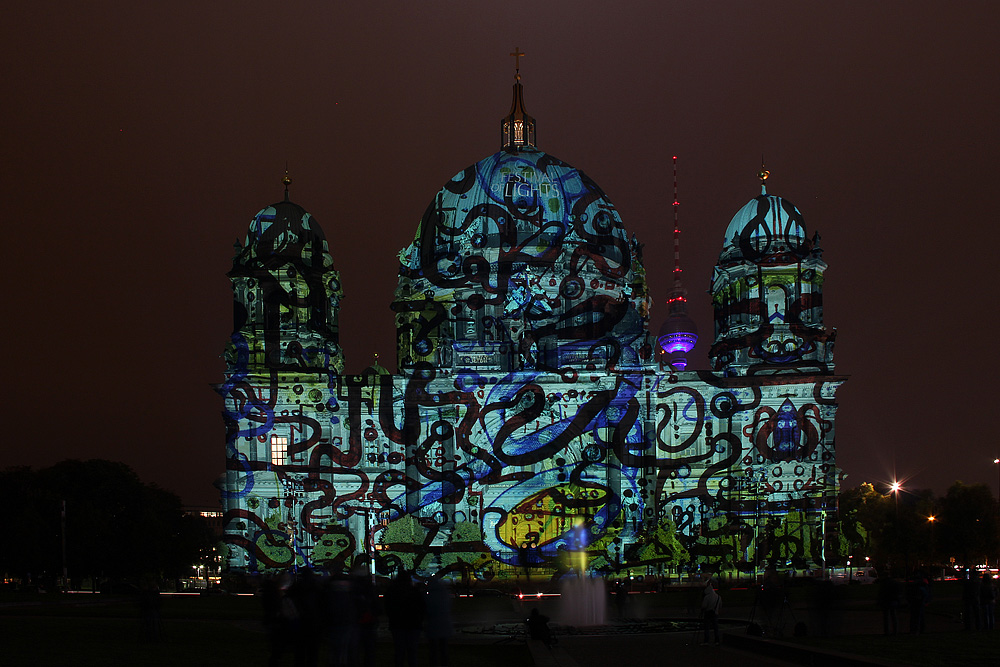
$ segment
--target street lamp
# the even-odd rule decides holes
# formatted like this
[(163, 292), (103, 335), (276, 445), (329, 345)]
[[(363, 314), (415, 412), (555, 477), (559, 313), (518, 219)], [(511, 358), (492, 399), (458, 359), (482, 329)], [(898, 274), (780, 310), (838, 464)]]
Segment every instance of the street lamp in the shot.
[(998, 500), (1000, 500), (1000, 457), (993, 459), (994, 464), (998, 465)]
[[(896, 549), (898, 549), (900, 545), (900, 534), (899, 517), (898, 502), (899, 492), (902, 488), (900, 483), (895, 480), (891, 483), (890, 490), (894, 497), (895, 513), (895, 536), (894, 540)], [(908, 548), (904, 546), (904, 572), (908, 573), (909, 568), (908, 563)]]
[[(998, 466), (998, 506), (997, 504), (998, 515), (1000, 515), (1000, 457), (996, 457), (992, 462)], [(998, 563), (1000, 563), (1000, 557), (998, 557)]]
[(931, 565), (934, 565), (935, 542), (934, 537), (934, 527), (937, 516), (931, 515), (927, 517), (928, 522), (930, 525), (931, 538), (930, 549), (931, 561), (932, 561)]

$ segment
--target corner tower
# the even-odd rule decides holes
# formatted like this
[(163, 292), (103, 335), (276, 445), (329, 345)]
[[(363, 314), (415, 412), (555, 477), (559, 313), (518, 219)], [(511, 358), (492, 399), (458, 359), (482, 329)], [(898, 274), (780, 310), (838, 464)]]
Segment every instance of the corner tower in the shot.
[(285, 175), (285, 199), (260, 210), (251, 220), (244, 244), (235, 243), (236, 254), (229, 272), (234, 298), (234, 328), (225, 351), (225, 381), (215, 387), (224, 399), (223, 419), (226, 426), (226, 474), (219, 483), (225, 512), (228, 567), (256, 571), (262, 567), (294, 567), (294, 552), (312, 548), (323, 532), (291, 519), (292, 510), (306, 493), (305, 471), (316, 472), (316, 443), (327, 443), (336, 403), (329, 400), (332, 377), (343, 369), (343, 355), (339, 344), (338, 323), (341, 284), (321, 228), (306, 210), (287, 199), (290, 179)]
[(237, 244), (232, 270), (227, 274), (232, 282), (234, 298), (234, 332), (227, 356), (248, 353), (250, 363), (259, 370), (327, 373), (328, 368), (340, 372), (343, 368), (343, 354), (339, 344), (339, 305), (342, 294), (339, 273), (335, 270), (326, 240), (320, 227), (308, 212), (288, 199), (288, 186), (292, 181), (285, 175), (285, 199), (264, 208), (252, 218), (244, 245)]
[(766, 182), (770, 172), (760, 171), (761, 193), (741, 208), (729, 223), (710, 288), (715, 314), (715, 341), (709, 353), (712, 370), (731, 376), (789, 373), (832, 374), (835, 331), (827, 332), (824, 326), (822, 290), (826, 264), (823, 260), (818, 233), (809, 239), (801, 212), (788, 200), (767, 193)]

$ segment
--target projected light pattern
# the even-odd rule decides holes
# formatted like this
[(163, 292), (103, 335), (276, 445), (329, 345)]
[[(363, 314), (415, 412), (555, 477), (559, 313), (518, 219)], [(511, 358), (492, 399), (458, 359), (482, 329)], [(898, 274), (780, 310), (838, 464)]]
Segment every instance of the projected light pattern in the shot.
[(616, 369), (635, 368), (652, 356), (652, 343), (642, 324), (648, 306), (645, 281), (635, 240), (628, 240), (615, 207), (586, 175), (541, 151), (527, 150), (514, 153), (500, 152), (457, 174), (440, 192), (422, 217), (414, 242), (400, 253), (400, 279), (393, 308), (397, 313), (399, 365), (405, 373), (423, 361), (436, 367), (497, 368), (504, 370)]
[[(252, 573), (306, 565), (338, 571), (365, 553), (384, 574), (401, 567), (495, 577), (529, 565), (559, 575), (583, 562), (592, 571), (677, 564), (663, 542), (673, 529), (695, 562), (747, 568), (775, 559), (820, 562), (823, 509), (833, 510), (838, 478), (834, 455), (835, 392), (843, 378), (832, 375), (832, 352), (815, 364), (820, 311), (805, 325), (800, 294), (781, 303), (788, 322), (746, 321), (747, 333), (738, 339), (726, 328), (712, 350), (728, 373), (684, 372), (656, 363), (646, 321), (649, 304), (638, 242), (627, 237), (615, 207), (587, 176), (542, 151), (500, 152), (457, 174), (431, 202), (401, 260), (396, 300), (399, 376), (374, 366), (361, 375), (343, 375), (334, 322), (341, 291), (324, 243), (294, 244), (304, 232), (291, 228), (309, 214), (288, 215), (289, 233), (264, 229), (287, 242), (253, 267), (244, 257), (261, 255), (254, 227), (231, 272), (237, 303), (236, 331), (227, 354), (227, 382), (218, 388), (226, 400), (228, 468), (223, 490), (229, 569)], [(764, 285), (819, 286), (822, 282), (764, 267)], [(720, 278), (715, 294), (728, 306), (750, 297)], [(287, 443), (284, 465), (271, 462), (273, 437)], [(790, 337), (791, 346), (772, 345), (774, 335)], [(253, 309), (246, 305), (264, 302), (279, 310)]]
[(802, 215), (794, 205), (765, 191), (742, 208), (731, 221), (713, 277), (711, 290), (715, 312), (716, 341), (710, 352), (714, 370), (729, 375), (750, 375), (773, 372), (777, 369), (832, 375), (835, 331), (827, 332), (823, 325), (822, 300), (823, 273), (826, 268), (817, 233), (811, 240), (807, 238)]

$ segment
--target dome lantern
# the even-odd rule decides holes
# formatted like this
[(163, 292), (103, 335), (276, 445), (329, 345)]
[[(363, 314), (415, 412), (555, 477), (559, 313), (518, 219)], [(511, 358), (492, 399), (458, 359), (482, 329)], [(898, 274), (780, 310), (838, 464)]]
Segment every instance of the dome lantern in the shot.
[(519, 65), (519, 58), (526, 55), (517, 48), (510, 55), (515, 57), (515, 82), (513, 88), (512, 103), (510, 111), (501, 121), (501, 146), (504, 151), (514, 152), (535, 147), (535, 119), (525, 112), (523, 98), (523, 88), (520, 82)]

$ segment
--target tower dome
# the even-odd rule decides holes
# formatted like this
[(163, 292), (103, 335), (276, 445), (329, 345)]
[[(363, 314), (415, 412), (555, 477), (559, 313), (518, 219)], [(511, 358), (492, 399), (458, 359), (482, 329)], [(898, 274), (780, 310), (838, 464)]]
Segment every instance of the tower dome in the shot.
[(788, 256), (805, 258), (813, 247), (807, 236), (802, 214), (791, 202), (778, 196), (768, 194), (762, 182), (761, 194), (752, 199), (737, 212), (726, 229), (720, 260), (735, 259), (744, 259), (755, 262), (770, 258), (781, 260)]
[(279, 256), (292, 260), (303, 260), (311, 265), (316, 258), (322, 258), (322, 253), (327, 250), (326, 240), (320, 227), (303, 207), (286, 199), (263, 208), (254, 216), (250, 223), (242, 252), (238, 255), (237, 260), (243, 262), (264, 261), (269, 257)]

